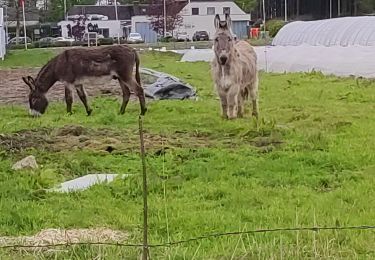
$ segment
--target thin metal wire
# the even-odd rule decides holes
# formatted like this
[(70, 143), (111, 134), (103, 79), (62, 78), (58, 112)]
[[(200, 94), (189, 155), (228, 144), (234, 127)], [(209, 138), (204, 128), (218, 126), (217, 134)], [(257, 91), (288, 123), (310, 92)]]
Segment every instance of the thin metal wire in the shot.
[[(332, 230), (337, 230), (341, 231), (346, 230), (350, 231), (353, 230), (358, 230), (362, 231), (367, 230), (375, 230), (375, 226), (369, 225), (363, 225), (359, 226), (355, 226), (333, 227), (295, 227), (285, 228), (263, 229), (243, 231), (239, 231), (218, 233), (209, 234), (200, 236), (193, 238), (171, 242), (166, 243), (154, 244), (148, 244), (148, 248), (166, 247), (193, 242), (201, 240), (228, 236), (232, 236), (246, 234), (266, 233), (279, 232), (309, 231), (315, 231), (313, 232)], [(23, 245), (19, 244), (11, 245), (6, 245), (0, 246), (0, 249), (13, 248), (47, 248), (65, 246), (93, 245), (106, 246), (131, 247), (144, 247), (144, 244), (137, 244), (115, 243), (90, 242), (86, 243), (80, 242), (76, 243), (74, 242), (72, 243), (65, 243), (45, 245)]]

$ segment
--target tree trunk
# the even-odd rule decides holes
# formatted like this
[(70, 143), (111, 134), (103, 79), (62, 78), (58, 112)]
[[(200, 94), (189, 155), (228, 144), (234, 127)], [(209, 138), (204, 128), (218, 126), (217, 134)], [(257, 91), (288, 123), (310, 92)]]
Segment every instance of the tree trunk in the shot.
[(16, 45), (20, 44), (19, 43), (20, 31), (20, 10), (19, 5), (20, 4), (16, 3)]
[(300, 12), (300, 0), (297, 0), (297, 7), (296, 14), (297, 18), (299, 18)]

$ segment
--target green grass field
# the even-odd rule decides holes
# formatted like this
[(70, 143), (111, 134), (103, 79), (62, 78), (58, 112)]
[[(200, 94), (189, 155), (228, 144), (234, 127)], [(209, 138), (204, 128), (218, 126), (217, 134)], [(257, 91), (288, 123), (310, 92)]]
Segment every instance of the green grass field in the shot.
[[(317, 73), (301, 74), (261, 74), (260, 95), (260, 119), (258, 124), (248, 116), (243, 119), (228, 121), (221, 119), (218, 100), (214, 91), (207, 63), (180, 63), (177, 54), (143, 53), (142, 66), (170, 73), (187, 81), (198, 89), (199, 101), (168, 101), (148, 102), (149, 110), (144, 120), (149, 186), (149, 219), (151, 243), (164, 243), (212, 233), (282, 227), (368, 225), (375, 225), (375, 152), (375, 85), (372, 81), (327, 77)], [(52, 103), (44, 116), (36, 119), (28, 117), (26, 109), (20, 106), (0, 106), (0, 236), (30, 235), (47, 228), (109, 227), (130, 232), (129, 243), (140, 243), (142, 239), (142, 181), (139, 154), (138, 120), (139, 104), (133, 101), (124, 116), (117, 115), (120, 103), (118, 99), (98, 97), (90, 100), (95, 110), (91, 117), (85, 116), (83, 105), (76, 101), (73, 116), (66, 115), (64, 103)], [(300, 259), (304, 258), (339, 259), (374, 259), (375, 231), (353, 231), (288, 232), (232, 236), (198, 241), (166, 248), (151, 248), (151, 259)], [(90, 246), (79, 246), (56, 251), (34, 253), (14, 250), (0, 250), (0, 259), (138, 259), (141, 249)], [(96, 186), (84, 192), (66, 195), (43, 192), (61, 181), (95, 172), (131, 174), (128, 178), (116, 181), (106, 186)], [(32, 50), (25, 55), (19, 51), (12, 53), (6, 63), (0, 63), (0, 67), (39, 66), (54, 53), (47, 50)], [(34, 155), (41, 167), (37, 170), (16, 172), (10, 169), (14, 162), (30, 154)], [(65, 131), (81, 125), (79, 136), (71, 135)], [(111, 153), (105, 151), (109, 144), (115, 149)]]

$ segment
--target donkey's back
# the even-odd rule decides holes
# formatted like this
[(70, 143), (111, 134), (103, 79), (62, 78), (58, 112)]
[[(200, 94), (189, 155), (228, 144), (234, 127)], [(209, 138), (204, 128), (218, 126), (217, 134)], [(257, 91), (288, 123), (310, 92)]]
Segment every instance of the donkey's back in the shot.
[(130, 77), (131, 73), (138, 58), (137, 54), (134, 49), (124, 46), (109, 46), (111, 47), (97, 48), (93, 49), (81, 48), (67, 50), (60, 54), (57, 60), (55, 68), (56, 74), (61, 82), (78, 83), (83, 79), (88, 78), (95, 78), (109, 76), (109, 77), (116, 76), (122, 76), (127, 78)]

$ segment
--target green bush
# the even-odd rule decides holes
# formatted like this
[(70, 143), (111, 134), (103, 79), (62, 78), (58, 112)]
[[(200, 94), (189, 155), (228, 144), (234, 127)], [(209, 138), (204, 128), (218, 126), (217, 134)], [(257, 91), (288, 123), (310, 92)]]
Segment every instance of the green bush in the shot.
[(159, 40), (159, 42), (176, 42), (177, 40), (175, 38), (171, 37), (161, 37)]
[(103, 45), (112, 45), (114, 43), (114, 39), (112, 38), (102, 38), (98, 40), (98, 44)]
[(285, 24), (286, 23), (282, 20), (271, 20), (267, 22), (266, 23), (266, 29), (268, 30), (271, 37), (275, 37), (278, 32)]
[(71, 43), (69, 42), (54, 42), (51, 47), (66, 47), (71, 46)]
[[(10, 45), (9, 44), (8, 49), (13, 50), (24, 49), (25, 47), (26, 46), (22, 43), (21, 45), (21, 43), (17, 45), (13, 44)], [(28, 49), (32, 49), (36, 47), (34, 45), (29, 43), (27, 46), (28, 46)]]

